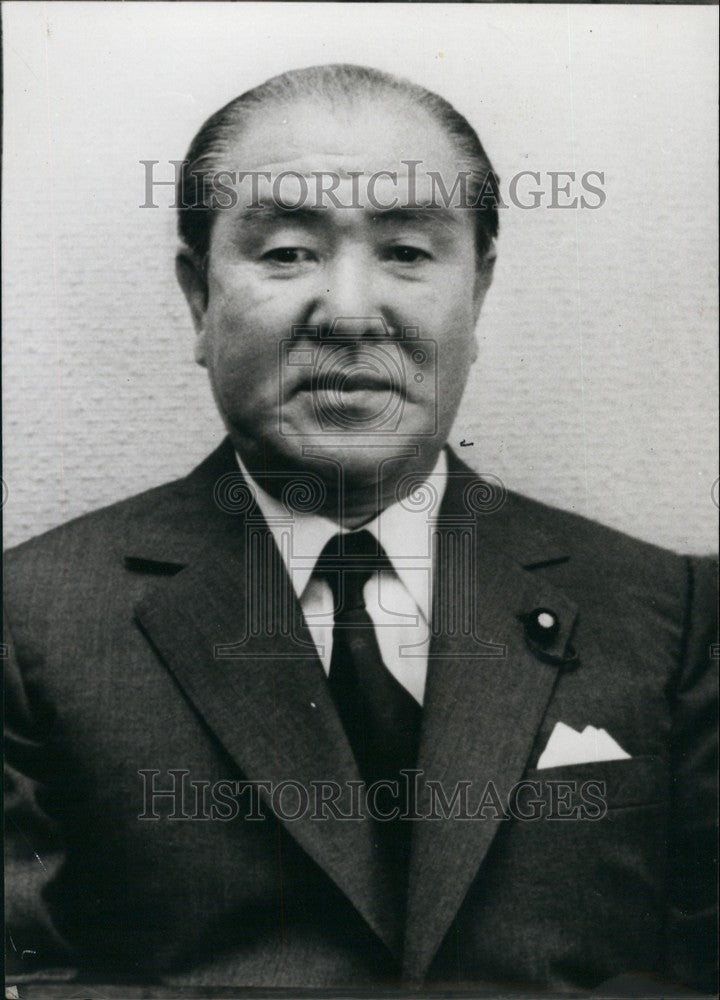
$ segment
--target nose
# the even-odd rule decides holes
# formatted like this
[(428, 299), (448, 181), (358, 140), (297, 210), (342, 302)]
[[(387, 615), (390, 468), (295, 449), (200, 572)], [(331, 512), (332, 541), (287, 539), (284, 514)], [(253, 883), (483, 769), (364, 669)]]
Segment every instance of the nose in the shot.
[(349, 247), (335, 255), (330, 263), (319, 273), (315, 296), (307, 320), (308, 324), (319, 328), (322, 335), (353, 338), (371, 338), (392, 335), (395, 328), (390, 321), (388, 309), (379, 299), (377, 294), (378, 282), (373, 280), (372, 263), (360, 247)]

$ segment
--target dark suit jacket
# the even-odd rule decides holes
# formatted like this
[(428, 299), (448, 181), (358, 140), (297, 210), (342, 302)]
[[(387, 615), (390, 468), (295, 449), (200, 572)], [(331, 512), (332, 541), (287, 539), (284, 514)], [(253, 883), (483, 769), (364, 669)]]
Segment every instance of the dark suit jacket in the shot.
[[(489, 781), (502, 804), (521, 778), (542, 780), (530, 788), (545, 818), (525, 822), (488, 809), (477, 819), (441, 818), (414, 823), (407, 920), (399, 920), (373, 847), (371, 823), (305, 816), (282, 822), (262, 800), (263, 819), (171, 819), (172, 801), (158, 800), (159, 820), (143, 818), (141, 768), (160, 772), (156, 784), (169, 787), (170, 771), (189, 771), (189, 780), (358, 781), (357, 770), (279, 554), (256, 508), (221, 478), (235, 468), (227, 441), (190, 476), (72, 522), (14, 549), (6, 555), (8, 899), (9, 951), (21, 970), (73, 969), (95, 981), (308, 986), (413, 983), (517, 985), (532, 991), (589, 988), (620, 973), (644, 972), (709, 989), (714, 977), (715, 692), (712, 565), (658, 549), (568, 513), (510, 494), (501, 505), (453, 455), (441, 517), (427, 527), (437, 535), (434, 617), (420, 754), (421, 802), (427, 802), (427, 780), (470, 783), (476, 800)], [(632, 758), (536, 771), (538, 758), (558, 720), (578, 729), (604, 727)], [(608, 810), (599, 820), (546, 818), (567, 811), (546, 780), (601, 781)], [(558, 617), (557, 633), (541, 642), (527, 623), (543, 607)], [(564, 802), (578, 804), (577, 788)]]

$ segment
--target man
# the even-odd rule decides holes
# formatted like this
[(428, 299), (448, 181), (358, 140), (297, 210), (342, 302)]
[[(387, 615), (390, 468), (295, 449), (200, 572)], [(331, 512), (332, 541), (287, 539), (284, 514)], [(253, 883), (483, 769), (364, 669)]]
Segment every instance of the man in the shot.
[(497, 222), (492, 168), (470, 125), (439, 96), (371, 69), (326, 66), (287, 73), (237, 99), (206, 122), (190, 148), (179, 192), (181, 238), (176, 270), (196, 327), (196, 359), (205, 366), (230, 437), (190, 476), (66, 525), (8, 553), (8, 920), (11, 955), (26, 974), (179, 986), (392, 986), (424, 983), (489, 990), (585, 990), (632, 972), (690, 987), (712, 990), (714, 971), (713, 883), (715, 726), (711, 564), (675, 555), (505, 491), (497, 480), (474, 476), (445, 445), (477, 349), (473, 333), (491, 280)]

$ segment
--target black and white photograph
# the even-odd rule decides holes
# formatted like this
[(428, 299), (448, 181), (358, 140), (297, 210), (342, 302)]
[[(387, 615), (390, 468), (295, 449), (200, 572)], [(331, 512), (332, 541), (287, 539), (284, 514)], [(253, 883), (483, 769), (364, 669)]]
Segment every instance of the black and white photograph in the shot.
[(18, 1000), (112, 1000), (230, 998), (697, 998), (717, 996), (718, 538), (718, 6), (705, 5), (247, 2), (7, 2), (2, 3), (2, 412), (5, 998)]

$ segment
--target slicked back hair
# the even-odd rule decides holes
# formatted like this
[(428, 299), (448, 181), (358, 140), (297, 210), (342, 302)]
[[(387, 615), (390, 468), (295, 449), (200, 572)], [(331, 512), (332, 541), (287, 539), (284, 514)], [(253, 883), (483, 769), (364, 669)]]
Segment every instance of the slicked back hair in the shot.
[(193, 140), (186, 156), (178, 183), (178, 231), (181, 239), (200, 261), (207, 261), (215, 209), (208, 206), (207, 193), (211, 178), (219, 171), (227, 168), (226, 155), (246, 126), (269, 106), (279, 106), (298, 100), (309, 100), (331, 107), (348, 107), (364, 99), (372, 101), (389, 96), (413, 109), (423, 108), (447, 134), (457, 149), (459, 170), (468, 172), (467, 199), (475, 218), (475, 240), (478, 261), (483, 260), (498, 233), (497, 191), (498, 179), (473, 127), (447, 100), (420, 85), (373, 68), (350, 64), (327, 64), (285, 72), (236, 97), (210, 117), (202, 126)]

